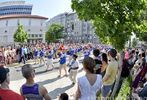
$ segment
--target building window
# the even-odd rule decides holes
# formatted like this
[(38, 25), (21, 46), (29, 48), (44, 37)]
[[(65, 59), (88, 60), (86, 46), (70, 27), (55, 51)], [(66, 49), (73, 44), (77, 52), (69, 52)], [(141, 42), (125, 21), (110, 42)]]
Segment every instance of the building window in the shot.
[(35, 36), (36, 37), (38, 37), (37, 33)]
[(34, 34), (32, 34), (32, 37), (34, 37)]
[(29, 26), (31, 26), (31, 18), (29, 21)]
[(6, 26), (8, 26), (8, 19), (6, 22)]
[(29, 32), (32, 30), (28, 29), (28, 33)]
[(7, 30), (5, 30), (5, 33), (7, 33)]
[(40, 34), (39, 37), (42, 37), (42, 34)]
[(42, 32), (42, 29), (39, 30)]

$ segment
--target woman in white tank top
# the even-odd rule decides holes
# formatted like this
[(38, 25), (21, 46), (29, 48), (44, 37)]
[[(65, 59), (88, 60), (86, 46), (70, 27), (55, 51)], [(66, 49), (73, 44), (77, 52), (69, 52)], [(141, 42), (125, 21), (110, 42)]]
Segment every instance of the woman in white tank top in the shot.
[(80, 99), (81, 100), (96, 100), (97, 96), (96, 98), (96, 95), (101, 88), (102, 84), (102, 76), (98, 74), (94, 74), (95, 62), (91, 57), (88, 57), (84, 59), (83, 62), (83, 66), (86, 73), (84, 76), (79, 78), (78, 81), (78, 87), (76, 95), (76, 100)]

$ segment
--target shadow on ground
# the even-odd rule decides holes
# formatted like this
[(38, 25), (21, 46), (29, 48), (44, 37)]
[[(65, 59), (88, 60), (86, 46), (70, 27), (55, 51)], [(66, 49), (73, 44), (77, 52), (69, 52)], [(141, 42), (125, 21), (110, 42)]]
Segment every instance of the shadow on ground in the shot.
[(61, 88), (58, 88), (50, 92), (49, 93), (50, 98), (51, 96), (51, 99), (56, 99), (60, 94), (65, 92), (67, 90), (73, 87), (72, 83), (71, 85)]

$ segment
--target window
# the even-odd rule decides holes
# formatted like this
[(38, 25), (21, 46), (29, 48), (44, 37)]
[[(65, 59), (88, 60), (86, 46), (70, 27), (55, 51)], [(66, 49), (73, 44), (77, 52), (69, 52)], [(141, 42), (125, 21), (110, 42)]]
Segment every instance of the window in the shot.
[(8, 20), (6, 20), (6, 26), (8, 26)]
[(31, 18), (29, 21), (29, 26), (31, 26)]
[(37, 33), (35, 36), (36, 37), (38, 37)]
[(34, 34), (32, 34), (32, 37), (34, 37)]
[(39, 37), (42, 37), (42, 34), (40, 34)]

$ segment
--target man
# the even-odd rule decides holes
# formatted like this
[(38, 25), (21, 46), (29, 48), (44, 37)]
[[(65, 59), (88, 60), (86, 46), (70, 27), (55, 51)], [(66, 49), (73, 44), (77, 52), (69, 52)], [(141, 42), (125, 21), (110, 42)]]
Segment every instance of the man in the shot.
[(76, 78), (79, 66), (79, 63), (77, 59), (78, 56), (74, 54), (73, 56), (73, 60), (70, 62), (69, 67), (70, 67), (69, 70), (69, 77), (72, 82), (73, 86), (76, 82)]
[(110, 92), (111, 92), (112, 87), (115, 81), (116, 76), (118, 71), (118, 63), (116, 59), (117, 53), (118, 52), (114, 49), (112, 49), (109, 51), (109, 55), (108, 55), (110, 58), (109, 57), (110, 61), (106, 70), (106, 72), (103, 78), (103, 84), (102, 91), (102, 95), (104, 98), (105, 100), (106, 98), (107, 97), (108, 97)]
[(62, 68), (64, 68), (65, 74), (66, 77), (67, 75), (67, 73), (66, 66), (67, 68), (66, 63), (66, 54), (64, 50), (63, 51), (62, 53), (61, 51), (60, 58), (60, 63), (59, 72), (59, 76), (57, 77), (61, 77), (61, 72)]
[(34, 70), (30, 64), (27, 64), (23, 66), (22, 69), (22, 74), (25, 79), (26, 79), (26, 83), (23, 85), (22, 86), (20, 90), (21, 95), (25, 98), (23, 99), (34, 100), (43, 100), (43, 99), (47, 100), (51, 100), (48, 94), (48, 92), (45, 87), (38, 85), (40, 84), (35, 83), (34, 79), (35, 75), (35, 74)]
[(0, 67), (0, 100), (23, 100), (23, 98), (18, 94), (9, 89), (10, 78), (9, 73), (9, 69), (8, 68)]

